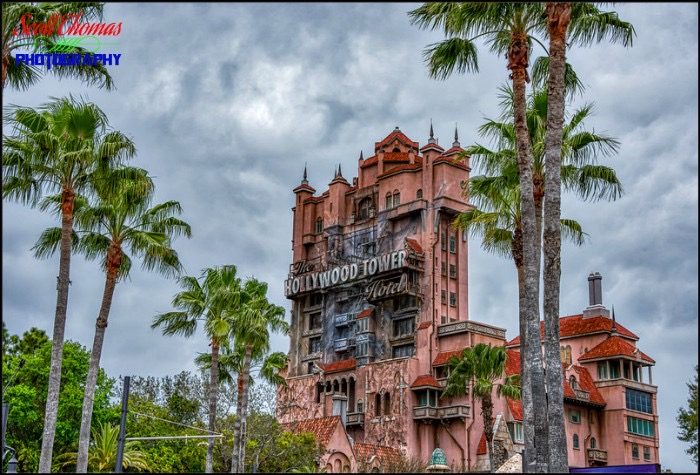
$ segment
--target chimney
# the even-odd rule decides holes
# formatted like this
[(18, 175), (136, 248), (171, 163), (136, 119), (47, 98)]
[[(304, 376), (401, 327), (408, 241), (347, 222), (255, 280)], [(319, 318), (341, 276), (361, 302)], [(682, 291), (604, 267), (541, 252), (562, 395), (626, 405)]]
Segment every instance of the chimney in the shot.
[(589, 291), (589, 305), (583, 312), (583, 318), (589, 317), (600, 316), (610, 317), (610, 311), (603, 305), (602, 298), (602, 277), (600, 273), (596, 272), (588, 275)]

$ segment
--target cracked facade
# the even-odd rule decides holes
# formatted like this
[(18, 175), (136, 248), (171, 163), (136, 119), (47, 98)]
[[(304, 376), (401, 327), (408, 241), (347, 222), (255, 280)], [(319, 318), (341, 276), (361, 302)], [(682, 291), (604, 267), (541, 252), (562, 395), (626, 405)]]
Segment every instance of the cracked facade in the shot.
[[(289, 363), (285, 376), (288, 385), (278, 387), (277, 416), (288, 427), (336, 434), (325, 442), (326, 453), (319, 464), (329, 472), (354, 471), (361, 467), (388, 470), (381, 462), (397, 451), (414, 460), (427, 461), (436, 448), (442, 449), (452, 470), (488, 469), (480, 406), (470, 393), (460, 398), (441, 398), (449, 357), (480, 342), (506, 346), (505, 330), (468, 319), (468, 244), (466, 234), (450, 226), (457, 214), (472, 209), (462, 191), (470, 172), (468, 157), (463, 159), (456, 129), (453, 145), (446, 151), (434, 139), (431, 127), (429, 142), (421, 148), (397, 128), (375, 145), (372, 157), (358, 159), (357, 177), (348, 183), (339, 166), (326, 191), (318, 195), (305, 176), (294, 191), (292, 261), (283, 290), (292, 303)], [(610, 318), (602, 302), (599, 279), (594, 278), (591, 304), (566, 337), (562, 317), (562, 358), (565, 375), (565, 407), (571, 467), (658, 462), (656, 387), (642, 381), (641, 368), (653, 366), (653, 360), (636, 349), (636, 336)], [(493, 397), (498, 461), (522, 450), (522, 409), (518, 402)], [(518, 338), (508, 342), (508, 372), (519, 372)], [(628, 394), (641, 401), (630, 410)], [(371, 464), (361, 457), (372, 453)]]

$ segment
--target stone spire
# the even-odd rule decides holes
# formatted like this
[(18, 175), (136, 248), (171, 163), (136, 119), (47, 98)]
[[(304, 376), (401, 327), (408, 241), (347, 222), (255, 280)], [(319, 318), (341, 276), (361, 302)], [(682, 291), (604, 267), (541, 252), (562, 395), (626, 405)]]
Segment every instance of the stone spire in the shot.
[(431, 118), (430, 125), (430, 130), (428, 144), (436, 144), (436, 141), (434, 137), (434, 134), (432, 120)]
[(342, 177), (341, 164), (339, 164), (338, 167), (338, 172), (337, 176), (340, 178), (344, 178)]
[(458, 137), (458, 132), (457, 125), (455, 125), (455, 132), (454, 141), (452, 145), (454, 147), (460, 147), (460, 143)]
[(364, 160), (363, 153), (363, 151), (361, 150), (359, 158), (360, 161)]
[(308, 184), (307, 173), (307, 165), (305, 161), (305, 165), (303, 174), (303, 178), (301, 182), (303, 184)]
[(614, 308), (614, 304), (612, 307), (612, 323), (611, 332), (612, 334), (616, 334), (617, 332), (616, 322)]

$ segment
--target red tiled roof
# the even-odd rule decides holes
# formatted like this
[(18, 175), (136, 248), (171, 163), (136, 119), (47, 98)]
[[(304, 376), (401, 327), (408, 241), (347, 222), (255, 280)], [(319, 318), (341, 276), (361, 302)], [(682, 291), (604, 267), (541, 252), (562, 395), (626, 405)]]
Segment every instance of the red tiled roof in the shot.
[(606, 405), (606, 401), (602, 396), (595, 384), (589, 372), (586, 368), (579, 366), (572, 366), (578, 375), (577, 382), (581, 389), (589, 393), (589, 401), (602, 406)]
[(412, 146), (417, 149), (419, 145), (418, 142), (414, 142), (399, 130), (397, 128), (381, 141), (375, 143), (375, 151), (384, 146), (388, 144), (395, 139), (398, 139), (402, 144)]
[(317, 363), (324, 373), (331, 373), (345, 371), (353, 369), (356, 367), (356, 361), (354, 357), (349, 359), (341, 360), (331, 363), (324, 364), (320, 363)]
[(357, 316), (356, 319), (367, 318), (372, 316), (374, 312), (374, 308), (363, 309)]
[(304, 199), (303, 203), (312, 202), (320, 202), (324, 199), (321, 196), (317, 197), (311, 196)]
[(433, 323), (429, 321), (425, 321), (425, 322), (420, 323), (417, 328), (419, 330), (421, 330), (429, 328), (432, 324)]
[[(594, 333), (609, 332), (612, 327), (612, 320), (604, 316), (600, 316), (585, 318), (580, 314), (560, 317), (560, 337), (564, 338)], [(617, 322), (616, 327), (619, 334), (638, 341), (638, 336)], [(507, 346), (518, 346), (521, 338), (517, 336), (505, 345)], [(544, 323), (540, 321), (540, 332), (542, 338), (544, 334)]]
[(577, 359), (580, 361), (617, 356), (625, 356), (634, 359), (639, 359), (653, 364), (655, 361), (650, 357), (636, 348), (633, 344), (617, 336), (611, 336)]
[(391, 175), (395, 173), (406, 171), (416, 171), (421, 169), (421, 165), (417, 163), (415, 164), (406, 163), (393, 167), (378, 175), (377, 178), (383, 178)]
[(307, 184), (301, 184), (292, 190), (295, 193), (299, 191), (305, 190), (310, 192), (313, 193), (316, 191), (314, 188)]
[(442, 388), (435, 378), (431, 375), (421, 375), (416, 378), (416, 380), (411, 384), (410, 388), (427, 387), (433, 387), (438, 389), (442, 389)]
[(508, 398), (506, 398), (509, 409), (514, 420), (519, 421), (523, 421), (523, 413), (522, 404), (520, 400), (515, 400)]
[(432, 144), (428, 143), (419, 150), (422, 152), (432, 148), (440, 151), (444, 151), (444, 148), (443, 148), (437, 144)]
[(408, 162), (409, 160), (409, 154), (406, 152), (385, 152), (384, 155), (383, 161), (387, 162), (390, 161), (404, 161)]
[(406, 243), (410, 248), (411, 249), (418, 254), (422, 254), (423, 250), (419, 243), (414, 239), (410, 238), (406, 238)]
[(487, 441), (485, 435), (482, 431), (482, 435), (479, 441), (477, 448), (476, 454), (479, 455), (485, 455), (487, 452)]
[(449, 361), (452, 356), (458, 357), (462, 354), (463, 349), (461, 350), (453, 350), (445, 352), (441, 352), (437, 355), (432, 364), (433, 366), (437, 366), (446, 365)]
[[(506, 375), (509, 376), (516, 374), (520, 374), (521, 365), (520, 364), (520, 352), (510, 349), (505, 352), (507, 356), (504, 370)], [(507, 403), (512, 416), (516, 421), (523, 421), (523, 412), (521, 400), (513, 400), (509, 398), (506, 398)]]
[(386, 446), (358, 442), (354, 444), (354, 451), (357, 459), (363, 462), (368, 462), (375, 455), (380, 465), (384, 467), (397, 464), (401, 461), (402, 456), (401, 451), (395, 448)]
[(297, 421), (290, 423), (285, 423), (281, 425), (285, 430), (295, 433), (303, 433), (308, 432), (313, 433), (318, 443), (324, 447), (328, 444), (337, 426), (340, 422), (340, 416), (331, 416), (329, 417), (324, 417)]
[(444, 157), (457, 153), (462, 152), (465, 150), (463, 148), (459, 147), (453, 146), (442, 154), (443, 158)]
[(360, 164), (360, 168), (363, 168), (368, 167), (377, 163), (379, 158), (375, 155), (366, 159)]
[(440, 163), (447, 163), (452, 165), (466, 170), (467, 168), (466, 164), (462, 161), (460, 160), (456, 160), (444, 154), (439, 157), (435, 159), (433, 163), (435, 164)]

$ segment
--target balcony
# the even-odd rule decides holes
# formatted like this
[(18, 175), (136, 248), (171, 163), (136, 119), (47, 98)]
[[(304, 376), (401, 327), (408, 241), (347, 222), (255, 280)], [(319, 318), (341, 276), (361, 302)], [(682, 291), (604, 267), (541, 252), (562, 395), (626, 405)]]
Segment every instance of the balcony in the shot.
[(338, 327), (345, 326), (349, 324), (355, 320), (356, 314), (354, 313), (347, 313), (343, 314), (340, 314), (335, 316), (335, 326)]
[(588, 459), (589, 463), (607, 463), (608, 456), (607, 451), (598, 449), (588, 449), (587, 451)]
[(576, 399), (577, 399), (585, 401), (589, 401), (590, 400), (590, 396), (589, 392), (584, 390), (578, 389), (573, 389)]
[(340, 352), (347, 351), (351, 347), (355, 347), (355, 342), (353, 338), (338, 338), (334, 340), (334, 349), (336, 352)]
[(351, 426), (363, 426), (364, 424), (364, 414), (362, 413), (357, 412), (355, 413), (349, 413), (347, 414), (347, 418), (346, 425), (350, 427)]
[(455, 405), (436, 407), (425, 406), (421, 407), (413, 407), (413, 416), (414, 420), (435, 420), (459, 418), (468, 418), (470, 414), (469, 410), (469, 406), (461, 404), (455, 404)]

